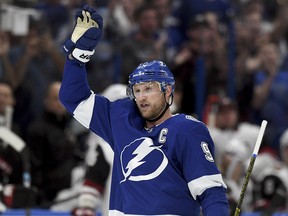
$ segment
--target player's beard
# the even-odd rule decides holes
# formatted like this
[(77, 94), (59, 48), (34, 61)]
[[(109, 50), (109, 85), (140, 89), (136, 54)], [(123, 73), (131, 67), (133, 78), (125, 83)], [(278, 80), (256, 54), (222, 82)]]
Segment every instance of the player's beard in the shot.
[(138, 107), (139, 110), (142, 117), (146, 120), (150, 121), (156, 119), (162, 114), (166, 107), (166, 101), (162, 99), (157, 103), (156, 103), (153, 105), (150, 104), (150, 107), (146, 110), (142, 110), (142, 109)]

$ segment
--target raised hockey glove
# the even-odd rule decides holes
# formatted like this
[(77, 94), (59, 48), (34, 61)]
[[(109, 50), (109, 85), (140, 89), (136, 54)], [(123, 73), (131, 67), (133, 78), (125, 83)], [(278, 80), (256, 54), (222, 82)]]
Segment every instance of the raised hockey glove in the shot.
[(93, 8), (85, 5), (82, 10), (78, 10), (75, 15), (76, 19), (76, 24), (71, 36), (71, 37), (64, 42), (63, 47), (64, 52), (68, 55), (72, 54), (72, 57), (82, 64), (87, 63), (91, 58), (95, 51), (95, 49), (100, 39), (102, 34), (103, 24), (103, 19), (101, 15)]

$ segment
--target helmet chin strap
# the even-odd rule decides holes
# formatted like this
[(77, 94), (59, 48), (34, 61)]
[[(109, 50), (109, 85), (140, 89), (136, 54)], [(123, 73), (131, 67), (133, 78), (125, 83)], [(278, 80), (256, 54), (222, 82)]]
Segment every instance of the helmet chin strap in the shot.
[(149, 122), (154, 122), (158, 120), (163, 117), (163, 116), (169, 107), (172, 105), (173, 101), (173, 94), (171, 94), (171, 98), (170, 103), (166, 101), (166, 97), (165, 99), (166, 93), (163, 94), (166, 104), (163, 110), (162, 111), (156, 118), (152, 119), (144, 119)]

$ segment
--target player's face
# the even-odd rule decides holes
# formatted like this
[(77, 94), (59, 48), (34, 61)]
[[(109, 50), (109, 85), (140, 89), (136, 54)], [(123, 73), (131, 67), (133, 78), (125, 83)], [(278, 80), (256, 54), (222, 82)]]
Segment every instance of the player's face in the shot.
[(136, 101), (136, 103), (141, 114), (143, 118), (148, 119), (154, 119), (160, 115), (166, 105), (166, 102), (163, 93), (160, 89), (160, 84), (157, 82), (145, 82), (143, 83), (136, 84), (133, 86), (133, 90)]

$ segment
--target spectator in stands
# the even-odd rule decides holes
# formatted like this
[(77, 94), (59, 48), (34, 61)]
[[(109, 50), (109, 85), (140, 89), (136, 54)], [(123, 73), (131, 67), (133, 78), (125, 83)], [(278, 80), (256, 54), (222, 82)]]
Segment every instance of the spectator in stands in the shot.
[(30, 29), (27, 35), (25, 35), (20, 45), (12, 48), (10, 53), (11, 57), (11, 62), (14, 62), (14, 71), (16, 71), (13, 82), (14, 83), (15, 95), (17, 102), (15, 106), (15, 117), (17, 121), (21, 126), (22, 130), (26, 133), (26, 128), (33, 119), (39, 116), (43, 109), (42, 103), (39, 103), (43, 98), (50, 82), (54, 80), (59, 80), (61, 77), (65, 59), (58, 49), (51, 37), (49, 29), (46, 29), (46, 25), (40, 20), (32, 20), (30, 22)]
[(177, 28), (180, 24), (178, 20), (172, 15), (172, 12), (174, 8), (175, 7), (173, 6), (178, 4), (174, 1), (170, 0), (152, 0), (154, 1), (150, 1), (152, 5), (156, 8), (157, 8), (159, 23), (160, 28), (163, 35), (166, 35), (166, 44), (165, 44), (167, 51), (167, 63), (172, 62), (173, 59), (179, 47), (178, 46), (174, 39), (178, 34)]
[(128, 74), (139, 64), (142, 62), (149, 61), (155, 59), (166, 61), (167, 55), (165, 43), (166, 43), (166, 39), (165, 35), (159, 34), (160, 29), (157, 10), (156, 8), (149, 4), (144, 3), (144, 4), (135, 10), (134, 14), (137, 25), (137, 30), (130, 35), (123, 43), (121, 50), (121, 83), (127, 83)]
[[(189, 29), (187, 29), (187, 35), (189, 40), (182, 44), (175, 56), (174, 60), (171, 64), (173, 65), (172, 69), (175, 76), (181, 83), (183, 86), (183, 97), (182, 106), (183, 112), (190, 114), (196, 114), (196, 89), (200, 82), (198, 82), (197, 78), (199, 74), (202, 74), (204, 80), (200, 80), (204, 85), (203, 89), (204, 101), (206, 100), (206, 96), (210, 94), (224, 94), (226, 86), (227, 70), (226, 45), (225, 47), (226, 42), (224, 37), (219, 32), (215, 32), (215, 28), (210, 27), (210, 24), (205, 16), (202, 14), (193, 19), (190, 24)], [(201, 119), (201, 116), (197, 117)]]
[[(214, 115), (214, 117), (207, 118), (214, 122), (206, 122), (209, 126), (210, 133), (215, 145), (215, 160), (229, 188), (228, 193), (230, 208), (233, 211), (240, 195), (242, 184), (246, 169), (246, 163), (249, 159), (253, 150), (259, 131), (260, 127), (247, 122), (241, 122), (239, 119), (239, 111), (237, 102), (225, 97), (220, 97), (211, 104), (212, 108), (208, 115)], [(242, 208), (247, 210), (248, 204), (251, 200), (248, 195), (243, 203)]]
[(109, 9), (109, 14), (110, 16), (108, 20), (104, 27), (108, 29), (108, 32), (105, 33), (110, 35), (107, 37), (113, 37), (112, 33), (115, 33), (114, 37), (116, 37), (119, 41), (119, 39), (124, 38), (130, 35), (137, 27), (137, 23), (135, 19), (135, 10), (145, 2), (142, 0), (125, 0), (115, 1), (115, 0), (110, 2)]
[[(21, 132), (19, 128), (13, 120), (13, 110), (15, 103), (12, 86), (8, 83), (0, 80), (0, 195), (0, 213), (3, 209), (10, 208), (19, 208), (28, 206), (28, 202), (30, 207), (34, 204), (33, 201), (36, 195), (35, 191), (30, 186), (29, 169), (30, 165), (29, 160), (29, 150), (21, 136)], [(24, 195), (29, 197), (24, 200), (20, 197)], [(28, 178), (23, 179), (24, 173)]]
[(274, 43), (267, 43), (261, 47), (258, 54), (259, 66), (255, 71), (255, 75), (254, 88), (253, 96), (252, 105), (255, 111), (256, 121), (260, 122), (262, 119), (266, 119), (269, 123), (267, 126), (267, 131), (266, 133), (268, 137), (270, 145), (278, 152), (279, 150), (279, 139), (282, 134), (287, 127), (288, 129), (288, 118), (286, 114), (288, 107), (288, 98), (284, 95), (288, 95), (288, 75), (287, 71), (280, 71), (281, 57), (279, 51), (279, 47)]
[(158, 9), (158, 13), (159, 21), (161, 27), (164, 28), (170, 25), (171, 13), (172, 1), (170, 0), (155, 0), (150, 2), (154, 5), (154, 7)]
[(238, 106), (237, 102), (225, 97), (220, 97), (214, 105), (214, 110), (211, 111), (210, 115), (215, 115), (215, 123), (208, 123), (212, 138), (214, 139), (216, 150), (215, 154), (216, 160), (221, 168), (221, 163), (222, 155), (225, 150), (229, 145), (230, 142), (234, 139), (241, 141), (248, 152), (252, 152), (260, 128), (256, 125), (254, 125), (248, 122), (243, 122), (239, 121), (239, 113)]
[[(10, 84), (2, 81), (0, 81), (0, 127), (1, 131), (0, 138), (0, 159), (1, 163), (0, 172), (0, 182), (5, 185), (9, 183), (12, 184), (22, 184), (22, 180), (23, 166), (22, 159), (20, 155), (19, 150), (17, 147), (17, 143), (13, 143), (11, 140), (10, 142), (11, 136), (16, 137), (16, 139), (20, 139), (21, 133), (20, 129), (17, 125), (13, 120), (13, 108), (15, 104), (15, 99), (13, 94), (13, 90)], [(3, 135), (12, 135), (8, 138), (4, 139)]]
[(212, 12), (216, 14), (222, 22), (227, 20), (227, 16), (231, 10), (230, 2), (228, 1), (217, 0), (211, 1), (184, 0), (181, 1), (173, 1), (174, 6), (172, 12), (173, 16), (177, 21), (178, 19), (178, 24), (176, 28), (175, 27), (175, 32), (179, 32), (174, 35), (173, 36), (173, 40), (178, 47), (179, 47), (188, 39), (187, 34), (187, 30), (188, 30), (191, 23), (191, 20), (195, 19), (199, 14), (204, 14), (207, 12)]
[(56, 81), (50, 84), (44, 99), (44, 104), (45, 110), (42, 115), (29, 125), (27, 136), (27, 144), (31, 151), (31, 173), (32, 185), (36, 186), (41, 193), (41, 199), (39, 202), (39, 206), (45, 208), (49, 207), (59, 191), (65, 188), (69, 188), (71, 185), (71, 173), (73, 168), (77, 165), (79, 161), (75, 154), (76, 149), (79, 147), (76, 138), (69, 128), (70, 118), (65, 109), (60, 102), (58, 98), (58, 94), (61, 83)]
[[(10, 82), (11, 82), (14, 80), (14, 70), (11, 62), (9, 58), (10, 44), (10, 38), (8, 33), (0, 30), (0, 77), (2, 80), (6, 80)], [(12, 84), (14, 83), (10, 83)]]
[(288, 175), (288, 167), (283, 163), (280, 160), (276, 155), (269, 151), (262, 151), (257, 155), (257, 159), (255, 162), (253, 170), (251, 177), (251, 184), (253, 187), (253, 199), (251, 203), (252, 211), (259, 212), (261, 216), (272, 216), (276, 212), (287, 212), (288, 196), (288, 185), (287, 181)]
[[(237, 92), (237, 99), (239, 103), (239, 110), (242, 121), (255, 121), (253, 118), (253, 108), (252, 106), (254, 82), (254, 72), (259, 67), (259, 63), (258, 53), (262, 46), (270, 41), (275, 41), (275, 35), (280, 38), (283, 24), (274, 18), (270, 19), (266, 19), (265, 15), (268, 11), (264, 6), (263, 1), (248, 1), (242, 5), (240, 13), (235, 18), (235, 43), (236, 47), (235, 70), (236, 71), (235, 76), (235, 88)], [(272, 23), (275, 22), (275, 27)], [(276, 26), (282, 24), (278, 27)]]
[(65, 6), (61, 0), (46, 0), (37, 2), (36, 1), (35, 8), (41, 13), (41, 17), (45, 24), (45, 27), (50, 29), (53, 40), (56, 40), (62, 27), (66, 25), (68, 23), (69, 15), (69, 8)]

